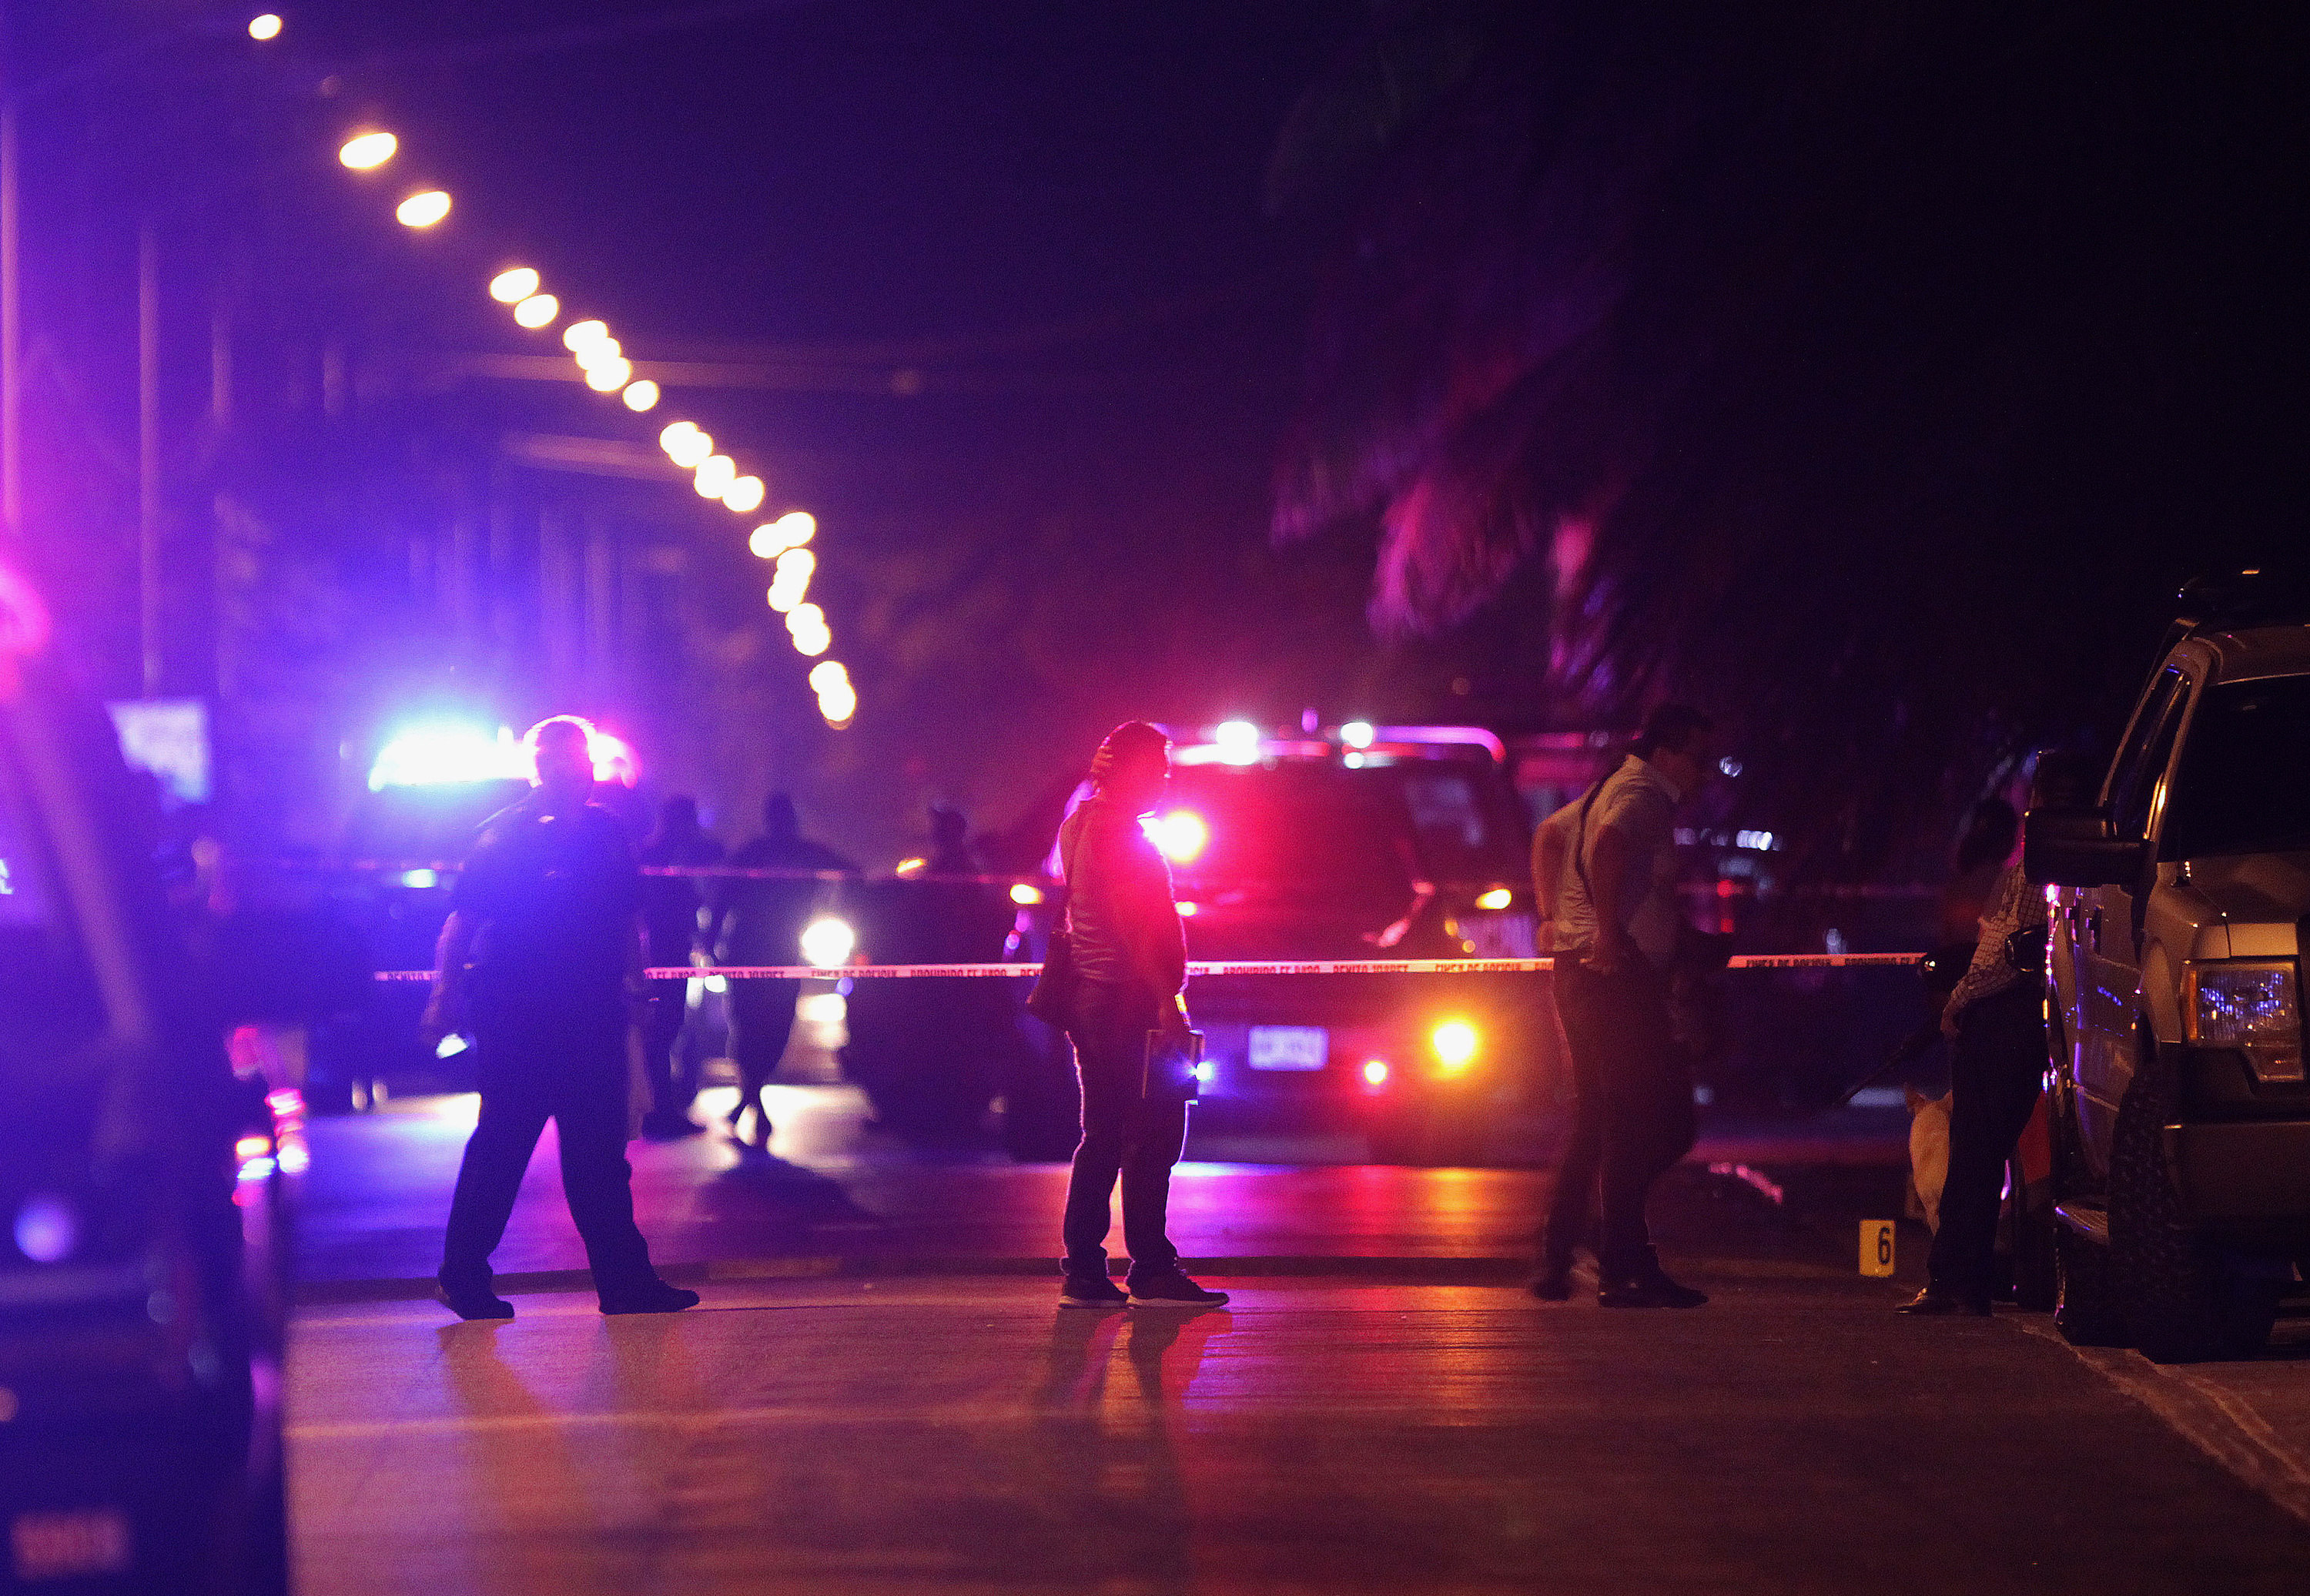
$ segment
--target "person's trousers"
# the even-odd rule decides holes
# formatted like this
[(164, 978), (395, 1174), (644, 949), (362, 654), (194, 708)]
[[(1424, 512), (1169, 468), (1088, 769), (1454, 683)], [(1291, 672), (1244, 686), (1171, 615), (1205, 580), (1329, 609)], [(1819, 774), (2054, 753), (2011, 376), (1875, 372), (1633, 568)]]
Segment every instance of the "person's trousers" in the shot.
[(2040, 1095), (2047, 1058), (2042, 993), (2035, 983), (2027, 982), (1976, 1000), (1959, 1011), (1958, 1037), (1951, 1051), (1950, 1124), (1948, 1165), (1927, 1274), (1932, 1288), (1967, 1298), (1984, 1298), (1991, 1290), (1997, 1227), (2008, 1161)]
[(1170, 1173), (1184, 1147), (1188, 1107), (1179, 1089), (1160, 1085), (1144, 1091), (1148, 1036), (1163, 1019), (1162, 1001), (1130, 989), (1086, 981), (1080, 986), (1068, 1033), (1073, 1043), (1081, 1089), (1082, 1136), (1073, 1159), (1062, 1227), (1068, 1273), (1106, 1275), (1111, 1200), (1120, 1177), (1125, 1240), (1134, 1276), (1157, 1273), (1175, 1266), (1177, 1255), (1166, 1233)]
[(764, 1080), (775, 1073), (787, 1047), (795, 1017), (801, 984), (797, 980), (731, 980), (728, 990), (731, 1057), (739, 1068), (742, 1080)]
[(613, 1006), (600, 1011), (476, 1023), (474, 1038), (481, 1087), (480, 1117), (464, 1154), (447, 1223), (440, 1279), (450, 1288), (488, 1288), (491, 1283), (491, 1255), (501, 1239), (533, 1151), (548, 1119), (555, 1121), (566, 1201), (586, 1248), (595, 1288), (604, 1301), (656, 1280), (645, 1240), (634, 1219), (626, 1150), (628, 1113), (623, 1015)]
[(1600, 1210), (1599, 1273), (1609, 1281), (1636, 1278), (1656, 1267), (1645, 1212), (1651, 1188), (1692, 1149), (1696, 1130), (1689, 1067), (1671, 1026), (1669, 975), (1640, 960), (1607, 976), (1578, 964), (1568, 954), (1554, 974), (1555, 994), (1571, 1057), (1576, 1115), (1544, 1230), (1541, 1262), (1551, 1268), (1568, 1264), (1574, 1245), (1587, 1241)]
[(694, 1073), (684, 1071), (674, 1054), (687, 1016), (687, 981), (651, 981), (643, 1027), (646, 1069), (650, 1089), (652, 1118), (663, 1123), (685, 1118), (698, 1089)]

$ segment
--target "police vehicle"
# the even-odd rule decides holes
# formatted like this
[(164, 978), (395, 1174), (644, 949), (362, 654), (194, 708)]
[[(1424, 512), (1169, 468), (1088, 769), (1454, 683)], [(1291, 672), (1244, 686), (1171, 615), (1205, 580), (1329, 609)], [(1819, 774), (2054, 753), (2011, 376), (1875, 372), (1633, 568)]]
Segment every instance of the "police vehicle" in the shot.
[[(1280, 962), (1532, 957), (1536, 929), (1529, 878), (1529, 827), (1496, 735), (1477, 727), (1347, 724), (1279, 733), (1236, 721), (1209, 729), (1169, 728), (1175, 743), (1168, 796), (1144, 824), (1170, 864), (1192, 959)], [(1282, 976), (1196, 977), (1188, 1005), (1206, 1040), (1197, 1123), (1214, 1130), (1356, 1132), (1381, 1162), (1463, 1163), (1481, 1158), (1489, 1128), (1526, 1096), (1545, 1025), (1540, 976)]]
[(159, 813), (123, 764), (112, 727), (59, 660), (38, 594), (0, 570), (0, 1565), (6, 1587), (83, 1592), (285, 1592), (288, 1584), (280, 1402), (286, 1245), (281, 1212), (282, 1160), (298, 1152), (294, 1093), (236, 1080), (228, 1064), (213, 984), (172, 927), (154, 860)]

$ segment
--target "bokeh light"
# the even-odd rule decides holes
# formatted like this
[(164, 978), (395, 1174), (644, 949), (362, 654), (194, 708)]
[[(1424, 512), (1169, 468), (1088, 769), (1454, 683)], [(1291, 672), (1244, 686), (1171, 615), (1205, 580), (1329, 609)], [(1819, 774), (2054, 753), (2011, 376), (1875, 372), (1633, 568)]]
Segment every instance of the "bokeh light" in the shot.
[(1464, 1069), (1473, 1059), (1479, 1047), (1479, 1036), (1474, 1028), (1465, 1021), (1451, 1020), (1437, 1026), (1431, 1034), (1430, 1043), (1441, 1067), (1448, 1072)]
[(395, 217), (403, 225), (414, 229), (429, 228), (439, 223), (449, 214), (452, 205), (451, 196), (446, 191), (428, 190), (409, 196), (396, 207)]
[(742, 514), (750, 513), (759, 508), (765, 497), (765, 486), (759, 477), (747, 475), (737, 477), (721, 495), (725, 506), (734, 512)]
[(777, 556), (773, 582), (769, 591), (769, 604), (774, 612), (790, 612), (803, 603), (816, 564), (814, 555), (805, 550), (789, 550)]
[(558, 299), (553, 294), (534, 294), (517, 304), (514, 309), (514, 317), (518, 325), (533, 330), (548, 326), (558, 316), (560, 310)]
[(1180, 810), (1142, 820), (1142, 830), (1172, 863), (1186, 864), (1200, 855), (1208, 844), (1210, 834), (1207, 823), (1194, 811)]
[(826, 916), (812, 922), (800, 934), (797, 945), (808, 964), (821, 968), (838, 967), (849, 962), (856, 945), (855, 932), (847, 922), (833, 916)]
[(728, 455), (711, 455), (695, 466), (694, 487), (701, 498), (717, 499), (727, 490), (737, 476), (734, 463)]
[(655, 407), (660, 397), (660, 387), (655, 381), (645, 378), (630, 382), (623, 392), (623, 402), (630, 410), (638, 412), (646, 412)]
[(606, 324), (598, 319), (586, 319), (572, 324), (563, 333), (563, 342), (566, 348), (574, 353), (585, 351), (587, 347), (611, 336)]
[(489, 285), (489, 291), (492, 299), (502, 304), (515, 305), (535, 295), (541, 285), (541, 275), (534, 269), (526, 267), (515, 267), (501, 272), (492, 278)]
[(632, 364), (620, 357), (612, 357), (608, 360), (591, 363), (585, 368), (586, 385), (595, 391), (606, 394), (616, 392), (631, 377)]
[(260, 42), (269, 41), (280, 36), (283, 27), (283, 21), (278, 14), (267, 13), (252, 18), (247, 26), (249, 38)]
[(341, 146), (338, 158), (344, 167), (357, 170), (370, 170), (381, 166), (392, 159), (397, 151), (397, 137), (389, 132), (371, 131), (350, 137)]

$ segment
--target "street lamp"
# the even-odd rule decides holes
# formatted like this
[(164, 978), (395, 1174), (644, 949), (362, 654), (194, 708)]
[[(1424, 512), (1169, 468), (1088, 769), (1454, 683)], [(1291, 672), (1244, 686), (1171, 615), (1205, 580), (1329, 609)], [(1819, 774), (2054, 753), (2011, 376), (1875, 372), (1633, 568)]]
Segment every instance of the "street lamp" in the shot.
[(537, 294), (542, 281), (539, 273), (534, 269), (526, 267), (514, 267), (499, 273), (489, 283), (489, 291), (492, 299), (502, 304), (516, 305)]
[(725, 455), (711, 455), (695, 467), (694, 479), (695, 490), (701, 498), (718, 499), (730, 488), (737, 477), (734, 462)]
[(337, 155), (341, 164), (352, 170), (373, 170), (391, 160), (397, 152), (398, 143), (395, 134), (386, 131), (373, 130), (351, 136), (341, 146)]
[(450, 213), (452, 202), (449, 194), (439, 190), (428, 190), (412, 195), (402, 201), (395, 210), (396, 220), (405, 226), (419, 230), (435, 226)]

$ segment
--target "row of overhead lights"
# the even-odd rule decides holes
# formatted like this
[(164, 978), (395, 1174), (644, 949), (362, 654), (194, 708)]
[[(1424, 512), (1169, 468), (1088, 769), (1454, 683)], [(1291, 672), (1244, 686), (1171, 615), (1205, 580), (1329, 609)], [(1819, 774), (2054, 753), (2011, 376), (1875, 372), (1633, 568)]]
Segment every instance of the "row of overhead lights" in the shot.
[[(838, 731), (852, 724), (859, 702), (845, 665), (828, 655), (834, 641), (823, 609), (805, 597), (817, 561), (808, 546), (816, 532), (815, 519), (806, 511), (793, 510), (756, 526), (747, 541), (751, 552), (773, 565), (768, 603), (784, 620), (796, 653), (816, 661), (807, 676), (824, 721)], [(685, 420), (668, 424), (659, 435), (659, 445), (673, 465), (690, 473), (696, 491), (739, 515), (752, 516), (764, 504), (768, 489), (760, 475), (745, 474), (701, 428)], [(663, 395), (657, 382), (639, 377), (605, 322), (583, 318), (562, 326), (561, 340), (592, 391), (616, 397), (637, 414), (656, 409)], [(508, 307), (517, 326), (543, 333), (562, 320), (563, 307), (534, 267), (516, 266), (499, 271), (487, 284), (491, 299)], [(400, 143), (391, 132), (367, 129), (344, 140), (338, 159), (349, 170), (373, 171), (393, 160)], [(431, 228), (447, 218), (454, 202), (445, 190), (428, 188), (410, 193), (396, 204), (395, 220), (412, 230)], [(282, 19), (268, 13), (249, 23), (250, 36), (261, 41), (279, 36)]]

